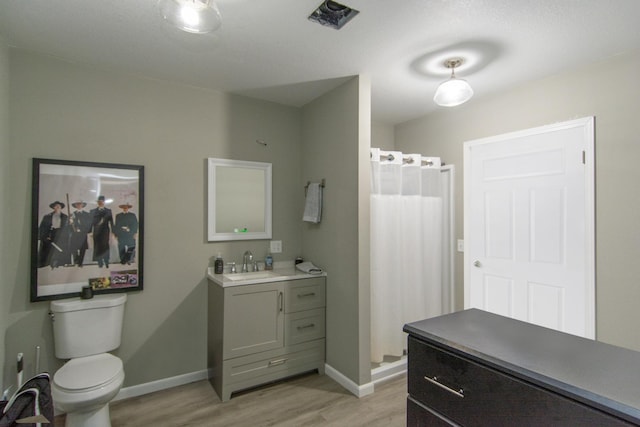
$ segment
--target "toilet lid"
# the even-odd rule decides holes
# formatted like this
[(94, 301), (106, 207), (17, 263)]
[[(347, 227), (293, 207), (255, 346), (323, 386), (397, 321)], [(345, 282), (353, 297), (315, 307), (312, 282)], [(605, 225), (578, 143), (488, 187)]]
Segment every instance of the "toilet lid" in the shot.
[(54, 374), (54, 383), (60, 387), (69, 390), (81, 390), (98, 387), (110, 381), (122, 371), (123, 367), (122, 360), (108, 353), (101, 354), (71, 359), (61, 368)]

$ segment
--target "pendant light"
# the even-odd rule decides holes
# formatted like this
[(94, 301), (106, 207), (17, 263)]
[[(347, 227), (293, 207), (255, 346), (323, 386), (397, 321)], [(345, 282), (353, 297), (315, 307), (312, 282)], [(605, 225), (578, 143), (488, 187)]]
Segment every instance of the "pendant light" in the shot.
[(159, 0), (158, 6), (160, 10), (161, 15), (167, 22), (181, 30), (189, 33), (200, 34), (210, 33), (216, 30), (220, 27), (222, 22), (220, 13), (214, 0)]
[(453, 58), (445, 61), (444, 66), (451, 69), (451, 75), (450, 79), (440, 84), (436, 91), (433, 99), (436, 104), (441, 106), (450, 107), (460, 105), (468, 101), (473, 95), (473, 90), (466, 80), (456, 78), (454, 71), (456, 67), (458, 67), (463, 63), (463, 59), (459, 58)]

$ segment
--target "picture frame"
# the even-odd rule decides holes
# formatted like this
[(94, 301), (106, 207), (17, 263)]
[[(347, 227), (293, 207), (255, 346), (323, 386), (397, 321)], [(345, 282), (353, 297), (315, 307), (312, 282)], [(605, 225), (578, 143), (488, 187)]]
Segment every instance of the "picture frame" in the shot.
[(76, 297), (80, 295), (136, 291), (143, 291), (144, 181), (144, 166), (134, 165), (33, 158), (31, 244), (31, 302)]

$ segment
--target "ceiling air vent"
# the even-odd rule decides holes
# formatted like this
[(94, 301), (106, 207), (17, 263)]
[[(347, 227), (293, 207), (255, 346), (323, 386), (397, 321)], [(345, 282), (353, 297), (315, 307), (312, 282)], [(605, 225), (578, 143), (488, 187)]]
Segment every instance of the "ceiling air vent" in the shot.
[(325, 0), (320, 5), (308, 18), (311, 21), (336, 29), (340, 29), (348, 22), (359, 13), (359, 11), (331, 0)]

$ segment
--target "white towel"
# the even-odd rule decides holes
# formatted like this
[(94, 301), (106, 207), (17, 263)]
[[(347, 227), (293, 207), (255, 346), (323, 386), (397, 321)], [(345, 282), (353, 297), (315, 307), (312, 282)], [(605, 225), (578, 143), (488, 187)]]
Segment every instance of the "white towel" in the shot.
[(301, 262), (303, 263), (296, 264), (296, 269), (297, 269), (306, 273), (315, 275), (319, 275), (323, 273), (323, 270), (312, 263), (310, 262)]
[(303, 221), (315, 223), (319, 223), (321, 219), (322, 205), (322, 186), (318, 183), (309, 183), (307, 190), (305, 208), (303, 216)]

